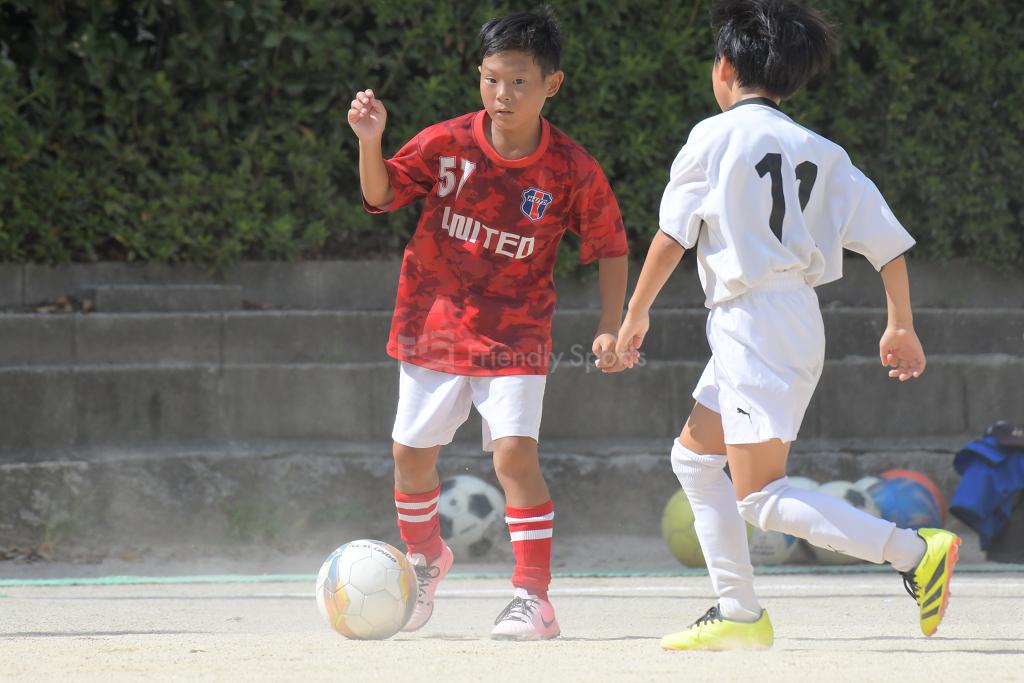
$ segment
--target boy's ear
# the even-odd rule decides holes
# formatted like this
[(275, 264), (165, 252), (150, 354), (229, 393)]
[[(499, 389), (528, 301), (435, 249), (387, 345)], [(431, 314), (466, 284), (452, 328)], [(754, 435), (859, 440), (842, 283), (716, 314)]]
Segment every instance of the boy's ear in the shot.
[(734, 80), (736, 75), (735, 68), (726, 56), (721, 56), (716, 61), (716, 65), (715, 66), (718, 79), (728, 85)]
[(553, 97), (559, 90), (564, 80), (564, 71), (559, 70), (550, 74), (545, 78), (546, 96), (548, 98)]

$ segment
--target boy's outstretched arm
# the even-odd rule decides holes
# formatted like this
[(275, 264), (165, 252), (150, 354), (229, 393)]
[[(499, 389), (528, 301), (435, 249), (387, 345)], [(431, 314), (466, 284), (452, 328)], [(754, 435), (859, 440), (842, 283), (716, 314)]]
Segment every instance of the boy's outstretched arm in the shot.
[(599, 285), (602, 312), (591, 351), (597, 356), (596, 366), (606, 373), (619, 372), (625, 368), (615, 353), (616, 340), (615, 336), (622, 320), (622, 313), (627, 286), (628, 270), (628, 256), (599, 259)]
[(925, 370), (926, 360), (922, 346), (913, 327), (913, 317), (910, 299), (908, 274), (905, 257), (901, 256), (886, 264), (880, 271), (886, 293), (888, 313), (887, 327), (881, 338), (879, 345), (880, 360), (883, 366), (890, 368), (889, 376), (904, 381), (921, 376)]
[(685, 249), (660, 229), (652, 241), (635, 290), (629, 304), (625, 319), (618, 333), (616, 352), (619, 362), (631, 369), (639, 357), (639, 349), (649, 328), (649, 311), (657, 295), (663, 287), (685, 253)]
[(385, 207), (394, 201), (394, 194), (391, 187), (383, 157), (381, 141), (386, 124), (387, 113), (383, 104), (375, 98), (373, 91), (368, 89), (356, 93), (348, 112), (348, 122), (359, 139), (359, 161), (360, 181), (362, 193), (367, 203), (374, 207)]

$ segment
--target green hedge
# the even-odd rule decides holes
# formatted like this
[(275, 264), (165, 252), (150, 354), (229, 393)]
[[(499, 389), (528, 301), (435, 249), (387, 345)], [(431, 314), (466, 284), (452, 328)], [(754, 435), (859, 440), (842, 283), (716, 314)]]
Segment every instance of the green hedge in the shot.
[[(523, 3), (422, 0), (368, 3), (349, 0), (19, 0), (0, 3), (0, 261), (39, 262), (138, 260), (202, 262), (218, 268), (241, 259), (341, 258), (397, 252), (415, 223), (415, 209), (372, 220), (360, 210), (355, 139), (345, 123), (345, 111), (355, 89), (373, 86), (389, 108), (388, 152), (426, 125), (478, 108), (475, 31), (493, 13), (526, 7)], [(1003, 267), (1024, 264), (1021, 206), (1024, 183), (1024, 9), (1019, 2), (912, 0), (830, 0), (819, 3), (840, 23), (845, 49), (831, 76), (794, 98), (787, 108), (799, 120), (840, 142), (879, 185), (920, 244), (917, 253), (934, 259), (967, 254)], [(604, 166), (615, 188), (636, 247), (641, 251), (656, 226), (657, 206), (671, 160), (693, 123), (715, 111), (709, 83), (711, 41), (706, 2), (551, 0), (566, 33), (566, 86), (547, 111), (552, 121), (587, 147)]]

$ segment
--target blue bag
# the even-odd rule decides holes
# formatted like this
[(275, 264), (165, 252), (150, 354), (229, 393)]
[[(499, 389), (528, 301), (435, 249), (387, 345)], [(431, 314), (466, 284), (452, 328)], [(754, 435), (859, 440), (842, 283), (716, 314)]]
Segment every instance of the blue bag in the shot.
[(954, 458), (954, 467), (962, 479), (951, 501), (950, 512), (978, 532), (983, 550), (987, 549), (994, 538), (1004, 531), (1017, 503), (1018, 492), (1024, 489), (1024, 447), (1005, 445), (993, 434), (967, 444)]

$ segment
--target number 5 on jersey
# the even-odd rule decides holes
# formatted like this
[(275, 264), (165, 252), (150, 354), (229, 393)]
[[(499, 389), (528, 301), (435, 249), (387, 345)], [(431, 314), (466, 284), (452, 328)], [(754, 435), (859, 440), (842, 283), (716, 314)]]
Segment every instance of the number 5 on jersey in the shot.
[[(771, 183), (772, 209), (769, 219), (769, 225), (776, 238), (782, 241), (782, 231), (786, 209), (785, 195), (782, 183), (782, 156), (778, 153), (767, 153), (755, 167), (760, 178), (770, 173)], [(804, 161), (795, 167), (795, 175), (800, 184), (799, 189), (799, 199), (801, 210), (805, 209), (817, 177), (818, 167), (810, 161)]]
[[(456, 157), (440, 157), (439, 164), (439, 173), (437, 191), (438, 196), (443, 198), (449, 195), (455, 187), (455, 179)], [(462, 174), (455, 193), (455, 197), (457, 198), (463, 187), (476, 168), (476, 164), (465, 159), (462, 159)]]

